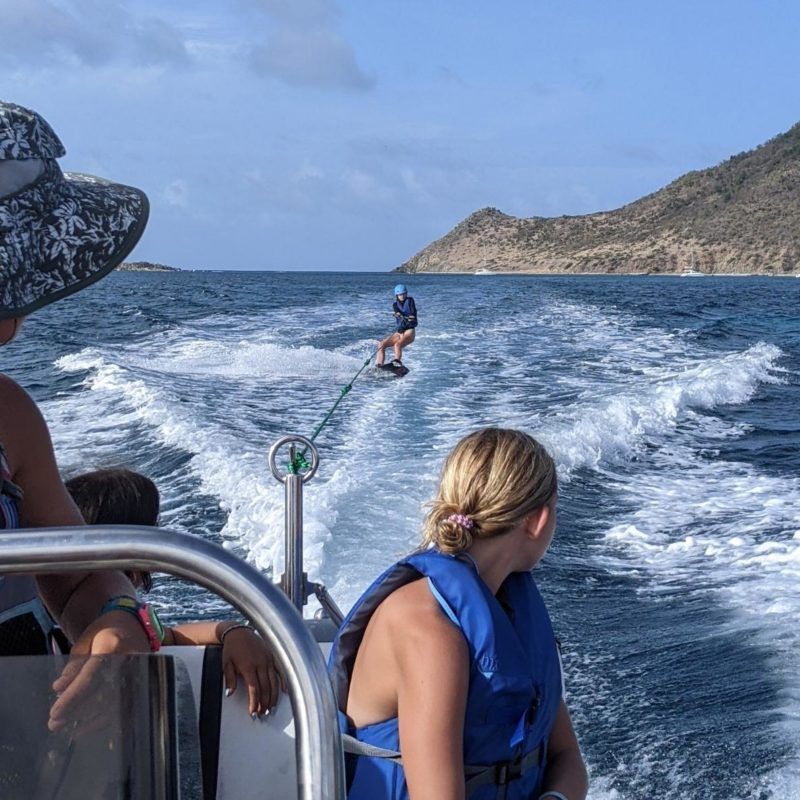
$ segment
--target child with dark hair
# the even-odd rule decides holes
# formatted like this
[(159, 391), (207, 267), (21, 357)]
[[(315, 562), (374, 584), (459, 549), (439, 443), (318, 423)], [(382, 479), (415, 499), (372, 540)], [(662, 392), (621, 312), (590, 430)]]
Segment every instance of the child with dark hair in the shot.
[[(142, 474), (123, 468), (112, 468), (81, 474), (65, 482), (66, 487), (81, 512), (86, 523), (90, 525), (103, 524), (120, 524), (154, 526), (158, 524), (160, 505), (160, 494), (154, 482)], [(125, 571), (133, 584), (148, 593), (152, 587), (152, 579), (149, 572)]]
[[(281, 681), (272, 656), (263, 640), (248, 626), (235, 621), (189, 623), (164, 628), (163, 645), (221, 645), (227, 697), (234, 693), (237, 685), (237, 675), (241, 676), (249, 694), (249, 712), (253, 718), (267, 714), (276, 705)], [(110, 468), (78, 475), (64, 483), (88, 525), (113, 524), (157, 526), (160, 504), (159, 492), (153, 481), (141, 474), (124, 468)], [(125, 571), (134, 586), (146, 592), (152, 588), (152, 578), (149, 572)]]

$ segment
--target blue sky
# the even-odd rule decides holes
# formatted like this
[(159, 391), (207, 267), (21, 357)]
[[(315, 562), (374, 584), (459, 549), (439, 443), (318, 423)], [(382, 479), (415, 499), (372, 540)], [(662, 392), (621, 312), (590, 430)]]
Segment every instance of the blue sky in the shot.
[(520, 217), (578, 214), (617, 207), (659, 188), (686, 171), (709, 166), (784, 131), (800, 119), (800, 4), (770, 0), (685, 2), (606, 0), (475, 2), (471, 0), (215, 0), (1, 0), (0, 5), (0, 85), (3, 97), (37, 109), (48, 119), (66, 144), (65, 169), (92, 172), (140, 186), (152, 198), (151, 222), (134, 256), (188, 268), (387, 270), (398, 265), (475, 210), (489, 205)]

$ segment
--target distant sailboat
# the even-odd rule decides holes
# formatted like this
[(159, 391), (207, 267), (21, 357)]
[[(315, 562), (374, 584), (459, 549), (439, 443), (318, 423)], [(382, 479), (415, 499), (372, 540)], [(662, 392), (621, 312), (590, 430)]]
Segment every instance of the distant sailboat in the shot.
[(475, 271), (474, 275), (490, 275), (495, 274), (487, 268), (486, 249), (485, 242), (481, 242), (483, 251), (483, 267)]
[(680, 273), (682, 277), (704, 276), (705, 273), (696, 269), (695, 268), (695, 262), (694, 253), (692, 250), (691, 257), (691, 263), (689, 267), (684, 268), (684, 270)]

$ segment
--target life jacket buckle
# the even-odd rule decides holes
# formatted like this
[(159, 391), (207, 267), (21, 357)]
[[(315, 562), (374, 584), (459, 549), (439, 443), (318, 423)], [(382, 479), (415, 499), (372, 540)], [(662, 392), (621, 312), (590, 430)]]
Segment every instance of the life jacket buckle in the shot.
[(518, 778), (522, 775), (522, 758), (519, 756), (512, 761), (502, 763), (495, 766), (495, 783), (499, 786), (503, 786)]
[(537, 716), (540, 704), (540, 698), (537, 690), (537, 692), (525, 712), (525, 726), (529, 727), (533, 725)]

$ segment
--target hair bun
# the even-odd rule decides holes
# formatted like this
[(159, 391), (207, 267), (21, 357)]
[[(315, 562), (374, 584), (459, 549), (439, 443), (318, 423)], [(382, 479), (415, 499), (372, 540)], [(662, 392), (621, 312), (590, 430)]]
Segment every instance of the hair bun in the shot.
[(455, 522), (457, 524), (468, 530), (472, 530), (474, 526), (474, 522), (471, 517), (458, 513), (454, 513), (447, 516), (447, 521)]
[(437, 545), (442, 552), (451, 553), (460, 552), (469, 548), (473, 541), (473, 536), (470, 527), (469, 527), (454, 519), (455, 515), (451, 515), (444, 519), (440, 520), (437, 526)]

